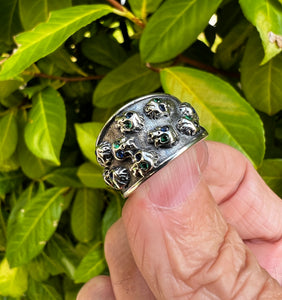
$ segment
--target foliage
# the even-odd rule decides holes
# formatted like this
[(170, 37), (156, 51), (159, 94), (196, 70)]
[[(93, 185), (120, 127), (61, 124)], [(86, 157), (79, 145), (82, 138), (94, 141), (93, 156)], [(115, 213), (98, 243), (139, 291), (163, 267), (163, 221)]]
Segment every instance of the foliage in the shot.
[(95, 275), (108, 273), (103, 251), (103, 243), (107, 230), (120, 216), (124, 201), (119, 194), (108, 190), (102, 178), (102, 171), (95, 158), (95, 142), (102, 126), (115, 110), (132, 98), (155, 92), (166, 92), (193, 104), (199, 114), (202, 125), (209, 131), (209, 139), (228, 144), (236, 148), (249, 158), (271, 188), (281, 196), (282, 164), (282, 101), (281, 86), (282, 64), (282, 6), (280, 0), (215, 0), (128, 0), (124, 7), (114, 0), (11, 0), (0, 2), (0, 182), (0, 299), (74, 299), (81, 285)]

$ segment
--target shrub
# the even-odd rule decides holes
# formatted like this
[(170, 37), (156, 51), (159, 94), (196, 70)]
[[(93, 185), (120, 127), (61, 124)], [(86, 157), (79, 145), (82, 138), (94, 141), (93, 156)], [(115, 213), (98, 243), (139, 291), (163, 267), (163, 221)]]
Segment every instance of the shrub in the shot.
[(196, 108), (203, 125), (209, 131), (209, 139), (229, 144), (245, 154), (259, 171), (271, 188), (281, 195), (282, 159), (282, 106), (281, 89), (282, 55), (281, 0), (239, 0), (197, 0), (128, 0), (124, 6), (113, 0), (66, 0), (56, 1), (11, 0), (0, 2), (0, 50), (1, 56), (0, 93), (0, 293), (3, 299), (74, 299), (82, 284), (94, 276), (108, 273), (103, 253), (103, 241), (108, 228), (119, 218), (124, 201), (120, 195), (106, 188), (94, 155), (95, 141), (104, 123), (117, 108), (133, 98), (154, 92), (164, 91), (192, 104)]

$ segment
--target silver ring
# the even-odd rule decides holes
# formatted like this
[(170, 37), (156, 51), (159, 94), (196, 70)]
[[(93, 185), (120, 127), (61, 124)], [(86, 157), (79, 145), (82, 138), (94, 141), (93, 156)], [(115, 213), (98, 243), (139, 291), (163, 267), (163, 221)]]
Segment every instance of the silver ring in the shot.
[(189, 103), (181, 102), (173, 96), (166, 94), (151, 94), (135, 99), (118, 110), (109, 120), (104, 126), (96, 141), (96, 155), (98, 163), (104, 168), (103, 176), (106, 183), (111, 187), (122, 192), (124, 197), (128, 197), (139, 185), (163, 167), (171, 160), (177, 157), (187, 149), (208, 135), (207, 131), (199, 125), (199, 119), (197, 113)]

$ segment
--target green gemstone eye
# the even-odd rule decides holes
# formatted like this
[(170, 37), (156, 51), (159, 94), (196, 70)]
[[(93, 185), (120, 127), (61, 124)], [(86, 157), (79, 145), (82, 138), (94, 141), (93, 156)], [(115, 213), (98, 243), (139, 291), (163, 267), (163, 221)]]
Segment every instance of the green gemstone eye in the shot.
[(119, 148), (120, 145), (119, 142), (116, 141), (116, 143), (115, 141), (113, 145), (115, 149)]
[(146, 162), (141, 162), (139, 165), (140, 168), (145, 171), (149, 169), (149, 164)]
[(132, 127), (132, 123), (129, 121), (125, 121), (124, 123), (126, 128), (129, 129), (133, 128)]
[(170, 140), (169, 139), (168, 135), (164, 134), (161, 136), (161, 141), (162, 143), (166, 143)]
[(192, 120), (192, 117), (185, 115), (185, 118), (188, 120)]
[(159, 103), (161, 102), (161, 100), (157, 98), (156, 99), (155, 97), (154, 102)]

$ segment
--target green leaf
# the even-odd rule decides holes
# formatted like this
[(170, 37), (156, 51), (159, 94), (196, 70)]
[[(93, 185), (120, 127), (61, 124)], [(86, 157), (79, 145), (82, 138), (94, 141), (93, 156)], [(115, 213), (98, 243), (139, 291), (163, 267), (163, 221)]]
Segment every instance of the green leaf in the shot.
[(21, 172), (17, 171), (10, 171), (12, 172), (3, 173), (5, 172), (0, 172), (0, 195), (5, 195), (5, 194), (10, 192), (17, 188), (23, 180), (23, 175)]
[(190, 68), (180, 67), (165, 68), (161, 73), (161, 79), (165, 91), (177, 97), (182, 101), (190, 102), (195, 108), (200, 118), (202, 126), (206, 128), (209, 133), (209, 139), (219, 141), (230, 145), (236, 148), (243, 153), (253, 162), (255, 166), (259, 166), (263, 158), (265, 149), (264, 140), (264, 132), (262, 123), (259, 117), (253, 108), (226, 82), (211, 74)]
[(18, 158), (15, 152), (12, 156), (5, 160), (0, 162), (0, 172), (8, 172), (17, 170), (20, 167)]
[(49, 242), (47, 246), (47, 252), (48, 256), (52, 258), (57, 264), (58, 262), (60, 266), (64, 271), (70, 278), (74, 278), (74, 276), (75, 270), (79, 262), (79, 258), (76, 252), (71, 243), (64, 239), (64, 238), (57, 234), (55, 234), (51, 240)]
[(99, 33), (89, 39), (85, 39), (82, 43), (82, 52), (86, 57), (92, 61), (104, 66), (111, 68), (111, 69), (116, 67), (122, 63), (127, 57), (126, 53), (119, 43), (111, 36), (105, 33)]
[(27, 294), (29, 298), (29, 299), (44, 300), (63, 300), (62, 296), (61, 296), (55, 288), (49, 284), (44, 283), (40, 282), (36, 282), (35, 280), (29, 280), (29, 285)]
[(36, 26), (39, 23), (46, 21), (48, 16), (48, 4), (47, 0), (41, 1), (43, 0), (19, 0), (19, 11), (21, 22), (25, 31), (29, 30)]
[(44, 179), (49, 183), (55, 186), (62, 187), (74, 187), (78, 188), (83, 187), (83, 185), (80, 181), (77, 175), (77, 167), (68, 167), (64, 168), (59, 168), (48, 174)]
[(262, 164), (258, 170), (259, 174), (263, 177), (264, 180), (273, 191), (280, 197), (282, 197), (282, 159), (265, 159)]
[(51, 88), (47, 88), (36, 95), (33, 99), (33, 106), (29, 114), (29, 122), (26, 126), (25, 131), (25, 141), (27, 146), (32, 153), (42, 159), (44, 159), (59, 165), (60, 163), (59, 157), (61, 148), (65, 137), (66, 127), (66, 114), (63, 100), (58, 92)]
[(11, 157), (14, 152), (15, 152), (18, 140), (18, 133), (17, 122), (13, 111), (9, 111), (7, 115), (6, 115), (0, 119), (0, 162), (6, 160)]
[[(263, 45), (265, 55), (262, 61), (262, 64), (267, 62), (276, 55), (281, 52), (282, 48), (281, 41), (279, 44), (279, 38), (282, 39), (282, 6), (274, 1), (262, 0), (258, 0), (254, 1), (250, 0), (240, 0), (239, 2), (241, 6), (243, 12), (247, 19), (255, 26), (259, 32)], [(278, 36), (278, 41), (275, 37), (273, 40), (273, 34)]]
[(93, 104), (99, 107), (106, 108), (120, 104), (125, 102), (130, 99), (155, 91), (160, 85), (159, 78), (159, 74), (150, 70), (145, 66), (141, 62), (138, 53), (128, 59), (121, 65), (110, 72), (101, 80), (94, 92), (93, 99)]
[(33, 280), (38, 281), (46, 281), (49, 277), (50, 274), (46, 265), (46, 261), (43, 256), (44, 255), (40, 254), (27, 264), (26, 268), (29, 274)]
[(223, 40), (221, 44), (217, 48), (214, 58), (214, 63), (217, 68), (221, 68), (227, 70), (236, 65), (241, 61), (245, 44), (250, 34), (253, 30), (253, 27), (247, 20), (243, 19), (233, 27)]
[(206, 0), (199, 1), (191, 0), (167, 0), (153, 15), (146, 26), (141, 38), (140, 47), (141, 56), (143, 61), (154, 63), (164, 62), (173, 58), (182, 52), (192, 44), (196, 40), (198, 35), (202, 32), (207, 25), (209, 20), (221, 2), (221, 0), (216, 0), (212, 1)]
[(98, 188), (107, 188), (107, 187), (103, 179), (102, 171), (101, 167), (98, 166), (91, 163), (83, 163), (79, 168), (78, 172), (78, 176), (83, 184), (87, 187), (100, 189)]
[(47, 22), (40, 24), (31, 31), (22, 33), (15, 38), (18, 48), (16, 52), (3, 64), (0, 74), (0, 80), (5, 80), (16, 76), (33, 63), (57, 49), (68, 37), (81, 28), (101, 17), (113, 12), (113, 8), (106, 5), (82, 5), (80, 6), (76, 6), (52, 12)]
[(45, 253), (45, 251), (44, 250), (41, 254), (44, 260), (46, 268), (46, 271), (50, 273), (52, 276), (56, 276), (56, 275), (64, 273), (64, 270), (59, 261), (56, 260), (52, 258)]
[(8, 1), (0, 1), (0, 12), (2, 12), (0, 20), (0, 53), (4, 52), (9, 51), (11, 47), (13, 44), (13, 38), (12, 40), (13, 35), (21, 30), (21, 26), (19, 18), (17, 11), (17, 4), (18, 0), (10, 0)]
[(0, 294), (3, 296), (20, 297), (27, 290), (28, 278), (26, 270), (23, 268), (10, 268), (9, 264), (6, 258), (4, 258), (1, 263), (0, 266)]
[(82, 283), (86, 282), (92, 278), (99, 275), (103, 272), (106, 267), (106, 263), (103, 252), (103, 246), (102, 242), (97, 242), (89, 252), (82, 260), (77, 269), (74, 278), (76, 283)]
[(282, 109), (281, 92), (282, 57), (281, 53), (262, 66), (260, 64), (264, 54), (258, 34), (252, 35), (247, 44), (241, 67), (241, 79), (242, 87), (247, 99), (253, 107), (270, 115), (275, 114)]
[(63, 202), (61, 195), (66, 189), (54, 188), (50, 189), (38, 194), (25, 206), (21, 216), (14, 225), (15, 227), (8, 241), (7, 248), (7, 258), (11, 266), (18, 266), (26, 263), (40, 253), (49, 239), (56, 229), (61, 215)]
[(86, 243), (94, 239), (99, 231), (101, 224), (101, 211), (103, 207), (103, 194), (98, 190), (84, 188), (78, 191), (75, 198), (72, 208), (71, 213), (71, 225), (72, 231), (74, 235), (78, 241)]
[(109, 191), (108, 195), (110, 196), (110, 202), (103, 216), (102, 225), (102, 235), (104, 241), (107, 232), (110, 227), (121, 217), (123, 204), (124, 204), (125, 200), (116, 192)]
[(155, 12), (163, 0), (128, 0), (129, 3), (132, 11), (133, 11), (135, 15), (142, 18), (143, 19), (145, 19), (148, 14)]
[(51, 53), (48, 57), (56, 66), (57, 67), (63, 71), (69, 74), (79, 74), (83, 76), (87, 76), (87, 75), (78, 65), (71, 61), (71, 56), (67, 51), (65, 48), (61, 47), (60, 48), (55, 51), (56, 52)]
[(98, 164), (96, 158), (95, 154), (95, 150), (96, 140), (100, 132), (104, 125), (103, 123), (97, 122), (88, 122), (90, 123), (75, 124), (75, 128), (78, 142), (81, 150), (85, 157), (95, 164)]

